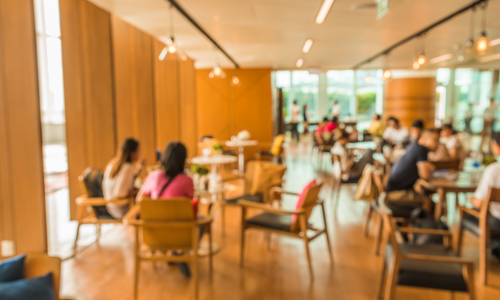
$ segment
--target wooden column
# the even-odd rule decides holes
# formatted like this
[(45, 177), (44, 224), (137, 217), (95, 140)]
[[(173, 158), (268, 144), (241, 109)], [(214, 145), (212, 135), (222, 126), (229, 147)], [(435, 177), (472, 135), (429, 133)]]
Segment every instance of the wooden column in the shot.
[(426, 128), (434, 127), (435, 117), (436, 78), (399, 78), (386, 82), (384, 92), (384, 111), (383, 115), (384, 119), (393, 116), (399, 119), (402, 126), (410, 127), (413, 121), (420, 118), (424, 123)]
[(85, 0), (60, 0), (61, 31), (65, 103), (67, 152), (68, 158), (68, 180), (70, 195), (70, 203), (71, 217), (75, 217), (75, 198), (81, 194), (78, 178), (87, 167), (94, 167), (104, 171), (107, 163), (115, 155), (116, 145), (112, 71), (111, 48), (110, 14)]
[(195, 74), (194, 61), (188, 57), (185, 61), (181, 60), (179, 62), (179, 70), (178, 74), (179, 78), (179, 95), (180, 117), (180, 139), (186, 146), (188, 150), (188, 157), (194, 157), (197, 153), (197, 143), (198, 139), (197, 130), (196, 102), (195, 81)]
[(35, 29), (33, 0), (0, 0), (0, 58), (0, 240), (14, 240), (17, 252), (47, 252), (45, 213), (44, 183), (40, 113)]

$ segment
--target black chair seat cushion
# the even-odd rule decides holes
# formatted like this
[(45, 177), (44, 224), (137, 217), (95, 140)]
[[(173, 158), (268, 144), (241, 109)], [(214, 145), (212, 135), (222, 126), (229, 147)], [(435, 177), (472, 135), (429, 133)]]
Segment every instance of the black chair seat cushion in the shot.
[(257, 203), (263, 203), (263, 194), (259, 193), (254, 195), (246, 194), (245, 194), (241, 196), (229, 199), (226, 199), (226, 203), (229, 204), (238, 204), (236, 203), (240, 200), (244, 200)]
[(292, 215), (283, 215), (271, 213), (266, 212), (255, 216), (246, 220), (247, 223), (268, 228), (285, 231), (289, 232), (292, 224)]
[[(402, 259), (397, 284), (406, 286), (444, 290), (466, 292), (468, 291), (467, 284), (462, 273), (462, 265), (453, 263), (446, 263), (411, 260)], [(438, 256), (451, 257), (456, 257), (452, 250), (449, 250), (440, 245), (418, 245), (400, 244), (400, 249), (403, 254), (414, 254)], [(392, 245), (388, 244), (386, 253), (388, 265), (392, 259), (393, 252)]]
[(274, 156), (274, 154), (270, 151), (261, 151), (261, 152), (260, 154), (264, 156)]
[(115, 220), (115, 218), (108, 213), (106, 206), (92, 206), (93, 209), (97, 219), (104, 220)]
[[(474, 234), (474, 235), (479, 236), (479, 221), (476, 217), (469, 214), (464, 214), (464, 218), (461, 220), (461, 224), (463, 228), (469, 231)], [(491, 238), (494, 239), (500, 239), (500, 220), (497, 219), (491, 215), (489, 217), (489, 221)]]

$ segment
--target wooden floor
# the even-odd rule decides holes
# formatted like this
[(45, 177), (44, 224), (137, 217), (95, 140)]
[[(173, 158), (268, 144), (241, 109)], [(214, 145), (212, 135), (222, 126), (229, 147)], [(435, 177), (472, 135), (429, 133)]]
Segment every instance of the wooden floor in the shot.
[[(377, 299), (376, 292), (380, 276), (382, 260), (374, 254), (374, 231), (367, 240), (363, 235), (363, 225), (367, 204), (351, 200), (354, 187), (342, 189), (338, 210), (334, 209), (330, 195), (331, 189), (327, 184), (322, 192), (322, 197), (326, 200), (327, 218), (334, 254), (334, 265), (329, 264), (325, 238), (319, 238), (311, 243), (311, 251), (315, 280), (311, 283), (309, 279), (304, 249), (302, 241), (284, 237), (273, 236), (270, 252), (261, 232), (251, 231), (247, 233), (246, 259), (244, 269), (239, 268), (240, 232), (240, 209), (228, 206), (226, 216), (226, 234), (222, 237), (220, 214), (216, 220), (214, 240), (224, 247), (214, 258), (214, 270), (210, 274), (206, 257), (200, 260), (200, 300), (244, 299), (253, 300), (331, 299), (348, 300)], [(62, 293), (64, 297), (80, 300), (93, 300), (132, 299), (133, 257), (132, 249), (133, 237), (131, 228), (118, 226), (102, 236), (100, 244), (95, 244), (81, 252), (78, 257), (63, 262)], [(150, 263), (142, 263), (140, 276), (139, 299), (189, 300), (193, 299), (192, 281), (183, 277), (176, 266), (161, 265), (155, 271)], [(286, 186), (293, 191), (299, 191), (303, 185), (313, 178), (319, 177), (329, 184), (327, 173), (315, 172), (308, 159), (306, 144), (293, 147), (288, 159)], [(450, 293), (408, 288), (397, 288), (396, 299), (450, 299)], [(500, 266), (493, 260), (490, 281), (494, 286), (483, 287), (478, 285), (478, 299), (500, 299)], [(476, 237), (466, 236), (465, 256), (477, 258)], [(320, 228), (320, 215), (317, 211), (312, 217)], [(293, 198), (286, 202), (284, 206), (294, 207)], [(456, 294), (455, 299), (468, 299), (466, 295)]]

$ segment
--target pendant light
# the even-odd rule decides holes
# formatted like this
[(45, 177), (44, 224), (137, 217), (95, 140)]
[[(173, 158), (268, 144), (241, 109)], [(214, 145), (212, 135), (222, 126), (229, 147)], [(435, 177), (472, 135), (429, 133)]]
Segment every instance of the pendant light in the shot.
[(215, 53), (216, 59), (215, 59), (216, 61), (212, 70), (209, 75), (209, 78), (213, 79), (214, 78), (224, 79), (226, 78), (226, 74), (220, 66), (218, 60), (218, 56), (216, 51)]
[(415, 70), (419, 70), (421, 66), (418, 59), (414, 61), (412, 65), (413, 69)]
[(385, 53), (385, 57), (384, 70), (382, 74), (382, 78), (383, 80), (387, 80), (391, 78), (391, 71), (388, 66), (388, 60), (389, 52)]
[(462, 55), (458, 56), (462, 58), (462, 61), (466, 59), (464, 58), (467, 57), (475, 53), (474, 44), (474, 35), (475, 17), (476, 7), (471, 8), (471, 14), (470, 31), (469, 38), (465, 44), (465, 47), (463, 51)]
[(159, 57), (159, 60), (163, 61), (167, 54), (168, 53), (175, 54), (177, 51), (177, 46), (174, 39), (174, 31), (173, 12), (173, 5), (170, 5), (170, 38), (168, 42), (167, 41), (167, 46), (164, 47)]
[(241, 81), (237, 75), (236, 73), (234, 74), (233, 75), (231, 79), (231, 86), (241, 86)]
[(365, 82), (367, 83), (371, 83), (372, 81), (372, 77), (369, 75), (368, 74), (365, 78)]
[(486, 36), (486, 14), (487, 2), (483, 2), (482, 6), (483, 14), (482, 21), (481, 36), (478, 41), (477, 44), (476, 48), (479, 54), (481, 55), (486, 53), (489, 49), (489, 42)]
[(418, 38), (416, 38), (415, 40), (414, 57), (413, 55), (414, 59), (412, 64), (412, 68), (415, 70), (421, 69), (420, 68), (421, 66), (419, 62), (418, 51)]
[(420, 66), (424, 65), (426, 61), (425, 50), (425, 32), (424, 35), (421, 37), (422, 41), (422, 52), (421, 50), (419, 57), (418, 55), (417, 61)]

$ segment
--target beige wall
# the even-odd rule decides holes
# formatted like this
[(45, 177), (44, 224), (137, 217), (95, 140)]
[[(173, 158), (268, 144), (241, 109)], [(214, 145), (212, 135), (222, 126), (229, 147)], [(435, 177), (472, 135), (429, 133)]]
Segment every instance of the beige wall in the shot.
[(0, 0), (0, 58), (0, 236), (0, 240), (14, 240), (17, 253), (30, 252), (43, 252), (47, 250), (46, 237), (45, 207), (43, 177), (42, 145), (41, 132), (37, 66), (33, 0)]

